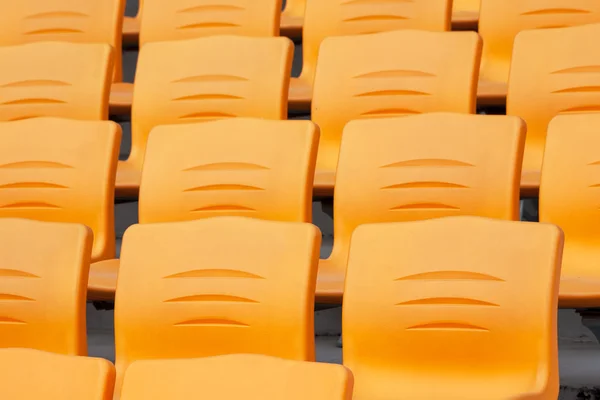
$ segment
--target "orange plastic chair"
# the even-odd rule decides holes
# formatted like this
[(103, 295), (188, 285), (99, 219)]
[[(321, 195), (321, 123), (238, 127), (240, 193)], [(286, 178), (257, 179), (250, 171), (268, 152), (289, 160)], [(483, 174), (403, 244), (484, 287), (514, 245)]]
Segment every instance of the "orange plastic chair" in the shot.
[(49, 116), (89, 120), (108, 119), (108, 100), (113, 62), (112, 52), (109, 44), (79, 44), (64, 42), (38, 42), (15, 46), (0, 47), (0, 121), (11, 121), (43, 116)]
[(479, 18), (480, 4), (482, 0), (453, 0), (453, 6), (452, 23), (453, 29), (464, 30), (477, 30)]
[[(306, 0), (306, 14), (303, 35), (303, 63), (301, 75), (297, 78), (292, 78), (289, 95), (290, 109), (300, 111), (309, 111), (313, 94), (313, 88), (317, 67), (317, 58), (321, 62), (319, 54), (321, 44), (326, 37), (391, 31), (402, 29), (419, 29), (431, 31), (450, 31), (452, 0), (420, 0), (393, 2), (389, 1), (384, 2), (367, 0), (356, 1), (338, 0)], [(405, 52), (405, 48), (399, 45), (399, 51), (394, 43), (386, 43), (384, 47), (386, 56), (394, 56), (397, 51), (400, 58)], [(353, 48), (351, 54), (361, 55), (361, 49)], [(415, 44), (409, 46), (409, 53), (411, 47), (420, 48)], [(338, 64), (345, 67), (349, 65)]]
[(566, 308), (590, 308), (600, 307), (600, 272), (597, 261), (600, 254), (600, 239), (597, 194), (600, 187), (598, 176), (600, 171), (600, 160), (598, 131), (600, 127), (600, 114), (561, 115), (553, 119), (549, 126), (541, 178), (540, 195), (540, 221), (553, 223), (561, 226), (565, 233), (565, 243), (560, 291), (560, 306)]
[(115, 257), (114, 208), (114, 184), (121, 134), (120, 126), (110, 121), (81, 121), (51, 118), (36, 118), (26, 120), (0, 123), (0, 218), (25, 218), (55, 222), (81, 223), (91, 228), (95, 237), (92, 257), (95, 261)]
[(19, 400), (58, 399), (71, 400), (111, 400), (115, 374), (114, 367), (109, 361), (103, 359), (60, 355), (27, 349), (0, 349), (0, 376), (2, 376), (2, 385), (0, 385), (0, 398), (6, 399)]
[(286, 0), (285, 7), (281, 14), (281, 24), (280, 29), (281, 35), (296, 39), (301, 38), (302, 34), (306, 4), (308, 0)]
[(147, 138), (153, 127), (160, 125), (199, 122), (235, 117), (253, 117), (271, 119), (287, 119), (287, 96), (293, 51), (293, 44), (288, 38), (259, 38), (236, 36), (214, 36), (196, 39), (166, 42), (148, 43), (141, 49), (138, 63), (132, 117), (132, 147), (128, 161), (120, 162), (116, 182), (118, 196), (136, 196), (138, 191)]
[(113, 79), (116, 83), (122, 79), (122, 62), (121, 57), (122, 27), (123, 15), (125, 4), (124, 0), (87, 1), (75, 0), (20, 0), (14, 2), (8, 1), (0, 2), (0, 46), (9, 46), (41, 41), (65, 41), (79, 43), (105, 43), (113, 46), (115, 62)]
[[(41, 222), (23, 219), (0, 218), (0, 259), (3, 263), (0, 272), (0, 348), (17, 347), (31, 348), (69, 355), (87, 355), (86, 330), (86, 294), (89, 264), (93, 239), (92, 232), (83, 225)], [(8, 398), (1, 396), (4, 385), (0, 389), (0, 398)], [(0, 352), (0, 366), (2, 358)]]
[(215, 400), (237, 400), (241, 399), (252, 400), (351, 400), (353, 383), (352, 372), (340, 365), (286, 360), (262, 355), (227, 355), (197, 359), (135, 361), (127, 370), (121, 400), (157, 400), (161, 399), (186, 400), (193, 398), (203, 398)]
[[(218, 216), (246, 216), (262, 219), (295, 222), (312, 222), (312, 187), (318, 142), (318, 128), (309, 121), (279, 121), (237, 118), (199, 124), (167, 125), (154, 128), (150, 136), (144, 165), (139, 207), (139, 219), (141, 223), (175, 222)], [(114, 299), (120, 260), (114, 259), (93, 264), (90, 273), (90, 296), (95, 299), (109, 300)]]
[(334, 203), (334, 241), (331, 256), (320, 262), (317, 286), (317, 300), (321, 303), (340, 303), (343, 294), (344, 280), (352, 231), (359, 225), (369, 223), (410, 221), (461, 215), (471, 215), (510, 220), (519, 220), (519, 181), (525, 135), (525, 124), (517, 117), (435, 113), (409, 117), (352, 121), (345, 128), (336, 183)]
[(473, 32), (459, 32), (445, 33), (405, 30), (377, 34), (327, 38), (322, 44), (319, 60), (312, 111), (312, 120), (321, 128), (321, 136), (315, 185), (319, 190), (328, 188), (331, 182), (326, 176), (334, 174), (337, 164), (341, 137), (345, 124), (352, 120), (390, 117), (440, 111), (464, 113), (474, 113), (476, 105), (476, 89), (481, 42), (477, 34)]
[(129, 364), (137, 360), (179, 358), (191, 358), (240, 353), (262, 354), (297, 360), (314, 360), (314, 295), (321, 234), (315, 226), (305, 223), (274, 222), (242, 217), (216, 217), (202, 220), (172, 223), (134, 225), (127, 230), (124, 237), (115, 306), (115, 331), (117, 378), (116, 393), (119, 393), (123, 375)]
[[(481, 12), (479, 30), (484, 42), (481, 69), (481, 80), (479, 84), (478, 100), (481, 105), (504, 105), (506, 100), (509, 71), (513, 54), (513, 44), (518, 33), (525, 30), (572, 26), (600, 22), (600, 3), (594, 0), (481, 0)], [(585, 39), (583, 42), (575, 42), (574, 50), (584, 46), (588, 43)], [(538, 50), (549, 52), (554, 52), (554, 43), (550, 43), (547, 48)], [(519, 58), (523, 53), (515, 54), (514, 57)]]
[(138, 14), (134, 17), (125, 16), (123, 23), (123, 43), (129, 45), (133, 45), (138, 44), (140, 29), (140, 23), (143, 7), (144, 0), (138, 0)]
[(563, 236), (559, 228), (553, 225), (503, 221), (472, 217), (459, 217), (416, 222), (362, 225), (356, 229), (352, 239), (343, 309), (344, 365), (353, 371), (355, 378), (354, 399), (491, 399), (523, 399), (538, 400), (557, 399), (559, 391), (557, 309)]
[(540, 172), (545, 144), (547, 127), (551, 119), (558, 114), (600, 111), (600, 43), (590, 39), (600, 36), (600, 24), (575, 27), (525, 31), (520, 33), (515, 40), (514, 53), (508, 90), (507, 114), (520, 116), (526, 121), (528, 129), (523, 166), (523, 185), (535, 194), (539, 186)]

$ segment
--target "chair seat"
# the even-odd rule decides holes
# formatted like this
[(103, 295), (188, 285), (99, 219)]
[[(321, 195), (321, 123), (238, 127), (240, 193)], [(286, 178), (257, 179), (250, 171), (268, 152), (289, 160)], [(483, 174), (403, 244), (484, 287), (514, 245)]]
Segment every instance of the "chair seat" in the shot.
[(297, 78), (291, 78), (288, 99), (288, 106), (291, 111), (310, 111), (311, 106), (312, 94), (312, 86), (306, 80)]
[(317, 197), (332, 197), (334, 192), (335, 178), (336, 174), (335, 171), (317, 170), (315, 173), (315, 177), (313, 187), (313, 195)]
[(120, 261), (119, 259), (111, 259), (93, 263), (91, 264), (88, 285), (88, 300), (105, 300), (107, 301), (114, 300), (115, 294)]
[(471, 11), (454, 11), (452, 17), (452, 30), (477, 30), (479, 18), (479, 12)]
[(139, 18), (135, 17), (125, 17), (123, 23), (123, 43), (127, 45), (133, 45), (137, 44), (139, 40), (139, 36), (140, 28)]
[(523, 170), (521, 178), (521, 197), (538, 197), (539, 193), (539, 189), (541, 176), (541, 172), (538, 170)]
[(133, 89), (134, 85), (132, 83), (122, 82), (112, 83), (109, 102), (110, 108), (110, 115), (131, 115), (131, 110), (133, 98)]
[(341, 304), (343, 295), (344, 287), (345, 274), (336, 271), (345, 271), (345, 267), (338, 266), (336, 260), (329, 259), (321, 259), (319, 263), (316, 291), (316, 296), (315, 300), (317, 304)]
[(478, 106), (505, 106), (506, 102), (507, 92), (508, 87), (506, 83), (502, 82), (495, 82), (482, 80), (478, 82), (477, 101)]
[(300, 16), (295, 16), (289, 15), (284, 12), (281, 16), (280, 31), (280, 35), (288, 37), (292, 39), (301, 39), (302, 35), (302, 31), (304, 20), (304, 18)]
[(559, 308), (593, 308), (600, 307), (600, 277), (586, 277), (564, 276), (561, 278), (559, 294)]
[(119, 161), (118, 166), (116, 179), (115, 192), (116, 197), (125, 198), (134, 198), (138, 196), (141, 178), (141, 171), (128, 161)]

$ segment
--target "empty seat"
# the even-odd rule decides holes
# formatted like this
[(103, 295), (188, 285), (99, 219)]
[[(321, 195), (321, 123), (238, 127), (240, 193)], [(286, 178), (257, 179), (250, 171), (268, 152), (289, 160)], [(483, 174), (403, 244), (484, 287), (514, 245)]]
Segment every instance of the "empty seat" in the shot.
[(559, 390), (557, 323), (557, 306), (563, 236), (559, 228), (548, 224), (511, 222), (472, 217), (457, 217), (415, 222), (363, 225), (357, 228), (352, 239), (343, 309), (344, 365), (351, 369), (355, 377), (354, 399), (491, 399), (557, 399)]
[[(451, 5), (451, 0), (424, 0), (392, 2), (379, 0), (351, 1), (334, 0), (330, 1), (316, 0), (307, 0), (303, 34), (303, 63), (301, 75), (297, 78), (292, 78), (289, 96), (290, 109), (295, 110), (308, 111), (313, 97), (313, 85), (317, 68), (317, 59), (320, 66), (319, 48), (324, 39), (331, 36), (352, 35), (407, 29), (419, 29), (431, 31), (450, 31)], [(378, 49), (386, 48), (385, 56), (403, 57), (405, 50), (402, 46), (397, 47), (391, 40), (382, 45)], [(363, 49), (351, 48), (351, 54), (359, 56), (361, 63), (366, 57), (360, 57)], [(348, 65), (340, 63), (336, 66), (348, 67)], [(421, 48), (414, 43), (415, 48)]]
[(77, 223), (83, 224), (91, 228), (94, 234), (94, 244), (92, 257), (94, 261), (115, 257), (114, 205), (114, 183), (121, 133), (119, 125), (108, 121), (81, 121), (53, 118), (35, 118), (26, 120), (0, 123), (0, 218), (26, 218), (47, 221)]
[(397, 222), (437, 218), (447, 216), (471, 215), (510, 220), (519, 220), (519, 180), (526, 126), (517, 117), (435, 113), (409, 117), (351, 121), (344, 131), (334, 198), (334, 241), (331, 256), (320, 262), (317, 289), (317, 301), (324, 303), (340, 303), (343, 294), (344, 280), (351, 235), (355, 228), (362, 224), (384, 222)]
[(480, 4), (481, 0), (453, 0), (453, 7), (452, 24), (454, 29), (465, 30), (476, 30), (478, 26)]
[(162, 360), (140, 361), (135, 362), (127, 369), (121, 400), (149, 400), (156, 399), (187, 400), (193, 398), (204, 398), (214, 400), (237, 400), (241, 399), (272, 400), (352, 400), (353, 377), (349, 370), (340, 365), (286, 360), (262, 355), (226, 355), (197, 359)]
[(60, 399), (67, 400), (111, 400), (115, 374), (114, 367), (109, 361), (103, 359), (60, 355), (27, 349), (0, 349), (0, 376), (2, 376), (2, 385), (0, 385), (0, 398), (18, 400)]
[[(312, 222), (312, 186), (318, 141), (318, 128), (309, 121), (279, 121), (239, 118), (197, 124), (167, 125), (154, 128), (150, 136), (144, 165), (139, 207), (139, 219), (141, 223), (175, 222), (218, 216), (238, 215), (270, 220), (297, 222)], [(90, 295), (95, 299), (114, 299), (120, 260), (115, 259), (93, 264), (90, 275)]]
[(548, 125), (551, 119), (558, 114), (600, 111), (600, 43), (593, 39), (600, 36), (600, 23), (575, 27), (524, 31), (519, 34), (515, 41), (507, 103), (507, 114), (521, 116), (527, 123), (527, 134), (523, 167), (523, 185), (533, 194), (537, 193)]
[(301, 38), (303, 29), (304, 17), (307, 0), (286, 0), (284, 9), (281, 14), (281, 21), (280, 26), (281, 34), (294, 39)]
[(74, 0), (20, 0), (13, 2), (5, 1), (0, 3), (0, 46), (7, 46), (40, 41), (63, 41), (81, 43), (105, 43), (113, 46), (115, 59), (114, 72), (114, 80), (119, 82), (122, 78), (122, 63), (121, 58), (122, 24), (125, 0), (86, 1)]
[[(600, 22), (600, 2), (593, 0), (531, 0), (527, 1), (519, 0), (481, 0), (481, 13), (479, 27), (479, 32), (484, 40), (481, 70), (481, 81), (479, 85), (479, 103), (483, 105), (505, 105), (509, 72), (513, 53), (513, 43), (518, 33), (524, 30), (563, 27)], [(586, 38), (581, 42), (570, 42), (575, 50), (585, 45), (590, 38)], [(554, 43), (549, 41), (540, 51), (554, 52)], [(523, 52), (514, 55), (521, 58)]]
[(341, 137), (345, 124), (352, 120), (390, 117), (440, 111), (463, 113), (474, 113), (476, 104), (476, 89), (481, 42), (477, 34), (473, 32), (432, 32), (405, 30), (377, 34), (327, 38), (322, 44), (315, 84), (315, 93), (312, 108), (312, 120), (321, 128), (321, 138), (317, 163), (316, 189), (323, 190), (332, 189), (332, 179), (327, 177), (334, 173), (337, 165)]
[[(161, 0), (146, 0), (144, 4), (144, 11), (141, 19), (140, 47), (149, 42), (189, 39), (215, 35), (237, 35), (259, 37), (267, 37), (278, 36), (281, 11), (281, 0), (265, 0), (248, 2), (244, 0), (224, 1), (220, 0), (209, 4), (202, 3), (197, 0), (176, 0), (168, 2)], [(111, 107), (117, 114), (130, 114), (133, 98), (133, 84), (119, 85), (113, 93), (111, 99)]]
[(138, 44), (139, 39), (140, 27), (140, 23), (143, 7), (144, 0), (138, 0), (138, 11), (135, 17), (126, 16), (124, 17), (123, 26), (123, 31), (122, 35), (123, 39), (123, 44), (130, 45), (134, 45)]
[(137, 360), (202, 357), (240, 353), (262, 354), (297, 360), (314, 360), (314, 294), (321, 235), (315, 226), (305, 223), (274, 222), (242, 217), (217, 217), (202, 220), (172, 223), (133, 225), (124, 234), (119, 278), (115, 306), (115, 334), (117, 369), (117, 395), (123, 375), (129, 364)]
[(136, 73), (135, 98), (132, 111), (132, 144), (131, 153), (127, 161), (120, 162), (117, 178), (117, 193), (123, 196), (136, 196), (138, 191), (147, 138), (153, 127), (160, 125), (200, 122), (233, 117), (252, 117), (270, 119), (287, 119), (287, 96), (293, 51), (293, 44), (288, 38), (259, 38), (236, 36), (212, 36), (198, 39), (164, 42), (148, 43), (141, 49)]
[(549, 126), (543, 165), (540, 190), (540, 221), (556, 224), (564, 230), (565, 242), (560, 293), (560, 307), (577, 308), (600, 307), (600, 271), (597, 260), (600, 255), (600, 220), (598, 216), (598, 192), (600, 188), (600, 138), (598, 134), (600, 127), (600, 114), (582, 114), (578, 115), (561, 115), (553, 119)]
[[(41, 222), (23, 219), (0, 218), (0, 259), (2, 263), (0, 273), (0, 348), (17, 347), (30, 348), (71, 355), (87, 355), (86, 328), (86, 292), (91, 249), (93, 239), (92, 232), (83, 225)], [(0, 387), (0, 398), (8, 398), (1, 395), (3, 389)], [(2, 358), (0, 354), (0, 366)]]
[(111, 47), (107, 44), (80, 44), (64, 42), (37, 42), (15, 46), (0, 47), (0, 121), (10, 121), (35, 117), (48, 116), (89, 120), (108, 119), (108, 100), (113, 62)]

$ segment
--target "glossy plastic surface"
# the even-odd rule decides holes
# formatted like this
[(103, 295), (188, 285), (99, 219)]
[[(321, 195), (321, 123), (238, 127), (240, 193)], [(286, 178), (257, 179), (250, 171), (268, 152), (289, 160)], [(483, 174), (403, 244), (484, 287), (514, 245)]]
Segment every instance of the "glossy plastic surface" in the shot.
[(53, 118), (37, 118), (20, 121), (0, 123), (0, 218), (15, 217), (57, 222), (81, 223), (91, 228), (95, 237), (92, 258), (98, 260), (115, 257), (114, 206), (114, 184), (121, 134), (120, 125), (107, 121), (81, 121)]
[(524, 160), (523, 170), (541, 171), (547, 129), (550, 121), (556, 114), (600, 111), (600, 42), (593, 39), (600, 36), (600, 24), (582, 26), (565, 28), (523, 31), (516, 37), (507, 102), (507, 114), (519, 116), (525, 120), (528, 128)]
[(357, 226), (368, 223), (412, 221), (450, 216), (471, 215), (510, 220), (519, 220), (519, 184), (525, 133), (524, 122), (516, 117), (435, 113), (401, 118), (353, 121), (348, 124), (345, 130), (336, 182), (334, 208), (334, 242), (331, 257), (320, 261), (317, 300), (324, 302), (340, 302), (343, 292), (343, 284), (351, 236)]
[(73, 355), (87, 355), (86, 328), (86, 297), (88, 273), (93, 237), (91, 231), (83, 225), (41, 222), (23, 219), (0, 218), (0, 259), (2, 264), (0, 270), (0, 347), (22, 347)]
[(65, 42), (38, 42), (23, 45), (0, 47), (0, 121), (14, 120), (45, 116), (90, 120), (108, 119), (108, 102), (113, 61), (112, 50), (108, 44), (81, 44)]
[(350, 371), (339, 365), (286, 360), (262, 355), (247, 355), (241, 354), (194, 359), (139, 361), (133, 363), (127, 371), (121, 400), (187, 400), (193, 398), (200, 398), (216, 400), (310, 400), (352, 400), (353, 377)]
[(124, 237), (115, 306), (115, 329), (118, 382), (131, 361), (148, 359), (190, 358), (239, 353), (263, 354), (298, 360), (314, 360), (314, 295), (321, 234), (312, 224), (265, 221), (240, 217), (219, 217), (185, 222), (135, 225), (127, 230)]
[(477, 30), (481, 0), (453, 0), (453, 6), (452, 23), (453, 29), (468, 30)]
[(349, 120), (390, 117), (440, 111), (464, 113), (475, 113), (478, 68), (480, 60), (481, 40), (475, 32), (433, 32), (405, 30), (377, 34), (327, 38), (322, 44), (315, 84), (314, 100), (312, 106), (312, 119), (321, 129), (321, 138), (317, 163), (317, 170), (335, 171), (343, 128)]
[(117, 180), (117, 189), (138, 186), (148, 135), (155, 126), (170, 124), (191, 123), (236, 117), (250, 117), (272, 119), (287, 119), (287, 96), (293, 51), (293, 44), (288, 38), (257, 38), (237, 36), (214, 36), (204, 38), (167, 42), (148, 43), (141, 49), (136, 74), (132, 115), (132, 147), (129, 159), (120, 165)]
[(600, 128), (600, 114), (582, 114), (578, 115), (561, 115), (551, 121), (548, 131), (540, 190), (540, 221), (556, 224), (565, 231), (565, 243), (560, 293), (560, 306), (570, 308), (600, 307), (600, 269), (597, 261), (600, 256), (600, 218), (598, 214), (598, 192), (600, 188), (600, 139), (598, 135)]
[(344, 365), (353, 371), (355, 378), (354, 399), (451, 399), (455, 400), (506, 399), (544, 400), (557, 398), (559, 390), (557, 334), (557, 308), (563, 235), (558, 227), (547, 224), (512, 222), (472, 217), (458, 217), (415, 222), (363, 225), (355, 230), (352, 240), (343, 309)]
[(305, 10), (306, 6), (307, 0), (286, 0), (284, 9), (281, 14), (281, 30), (280, 28), (281, 35), (296, 39), (301, 37), (303, 28)]
[(311, 121), (277, 121), (241, 118), (235, 118), (199, 124), (160, 126), (154, 129), (150, 137), (144, 166), (139, 211), (140, 223), (173, 222), (219, 216), (244, 216), (262, 219), (295, 222), (312, 222), (312, 187), (318, 142), (318, 129)]
[[(290, 95), (290, 109), (303, 109), (308, 108), (312, 97), (312, 90), (317, 68), (317, 61), (321, 44), (327, 37), (354, 35), (408, 29), (417, 29), (431, 31), (446, 31), (450, 30), (452, 0), (446, 0), (385, 1), (307, 0), (303, 34), (303, 61), (302, 72), (300, 76), (291, 80)], [(390, 55), (398, 53), (398, 57), (404, 54), (404, 49), (398, 50), (390, 50), (385, 54)], [(352, 54), (362, 54), (356, 49), (352, 49)]]
[(145, 0), (143, 14), (141, 18), (140, 46), (150, 42), (173, 40), (192, 39), (200, 37), (216, 35), (235, 35), (259, 37), (279, 36), (282, 0), (262, 0), (258, 1), (236, 0), (214, 0), (208, 3), (204, 1), (194, 0), (175, 0), (171, 1), (157, 0)]
[(0, 349), (0, 376), (2, 376), (2, 385), (0, 385), (0, 398), (15, 400), (31, 400), (52, 399), (75, 400), (111, 400), (115, 375), (114, 366), (108, 361), (103, 359), (60, 355), (27, 349)]
[(7, 46), (40, 41), (62, 41), (80, 43), (91, 43), (108, 44), (112, 46), (114, 50), (115, 63), (114, 80), (119, 82), (122, 78), (122, 58), (121, 51), (123, 15), (125, 7), (125, 0), (84, 1), (80, 0), (20, 0), (18, 1), (6, 1), (0, 2), (0, 46)]

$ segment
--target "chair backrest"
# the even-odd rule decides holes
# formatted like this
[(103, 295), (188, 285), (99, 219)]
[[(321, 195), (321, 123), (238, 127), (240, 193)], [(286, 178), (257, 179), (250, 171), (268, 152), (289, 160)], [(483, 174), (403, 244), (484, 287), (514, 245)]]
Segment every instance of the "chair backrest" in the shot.
[(190, 39), (214, 35), (234, 35), (264, 37), (279, 36), (282, 0), (262, 0), (258, 1), (236, 0), (215, 0), (208, 3), (196, 0), (175, 0), (171, 1), (157, 0), (146, 0), (141, 20), (140, 39), (140, 46), (150, 42), (173, 40)]
[(15, 46), (0, 47), (0, 121), (11, 121), (43, 116), (90, 120), (108, 119), (108, 102), (113, 61), (111, 46), (104, 44), (80, 44), (65, 42), (37, 42)]
[(132, 110), (132, 148), (129, 160), (137, 167), (141, 168), (149, 132), (157, 125), (188, 123), (235, 117), (253, 117), (271, 119), (287, 119), (287, 101), (293, 51), (293, 43), (287, 38), (261, 38), (229, 36), (213, 36), (197, 39), (177, 41), (149, 43), (140, 50)]
[(86, 298), (89, 266), (93, 239), (92, 231), (82, 225), (44, 222), (11, 218), (0, 218), (0, 259), (3, 263), (0, 272), (0, 347), (17, 347), (30, 348), (71, 355), (87, 355), (86, 330)]
[(556, 114), (600, 111), (600, 42), (594, 39), (600, 36), (600, 23), (576, 27), (523, 31), (516, 37), (507, 100), (507, 114), (520, 116), (526, 121), (528, 130), (527, 134), (523, 170), (540, 170), (542, 162), (547, 129), (550, 121)]
[(598, 191), (600, 187), (600, 138), (598, 134), (600, 127), (600, 113), (589, 114), (563, 115), (555, 117), (549, 125), (540, 185), (540, 221), (556, 224), (564, 230), (566, 238), (565, 258), (564, 271), (572, 276), (584, 273), (586, 268), (593, 268), (597, 271), (595, 263), (588, 260), (576, 260), (575, 257), (584, 257), (590, 254), (584, 251), (569, 252), (570, 245), (588, 244), (592, 248), (596, 248), (600, 243), (598, 207)]
[(81, 121), (51, 118), (36, 118), (26, 120), (0, 123), (0, 218), (25, 218), (55, 222), (79, 223), (90, 227), (94, 233), (94, 246), (92, 256), (94, 261), (115, 257), (114, 208), (114, 185), (121, 134), (120, 126), (110, 121)]
[(481, 45), (480, 37), (474, 32), (433, 32), (406, 30), (374, 34), (328, 38), (322, 44), (312, 103), (312, 119), (322, 129), (317, 169), (334, 170), (337, 163), (342, 130), (348, 121), (356, 119), (389, 117), (439, 111), (466, 113), (475, 113), (476, 95)]
[(0, 375), (3, 383), (0, 387), (0, 398), (25, 400), (50, 399), (111, 400), (115, 375), (114, 366), (106, 359), (69, 356), (28, 349), (13, 349), (0, 349)]
[(352, 400), (353, 374), (342, 365), (287, 360), (263, 355), (249, 355), (243, 354), (191, 359), (136, 361), (127, 369), (121, 400), (150, 400), (155, 399), (186, 400), (190, 398), (206, 398), (224, 400), (252, 399), (261, 400)]
[[(509, 72), (513, 55), (513, 43), (518, 33), (525, 30), (565, 27), (600, 22), (600, 2), (593, 0), (481, 0), (479, 32), (483, 39), (483, 49), (481, 71), (481, 78), (488, 81), (507, 82), (509, 78)], [(550, 43), (547, 51), (552, 51), (554, 44)]]
[(292, 17), (304, 18), (307, 0), (285, 0), (285, 7), (283, 13)]
[[(303, 28), (303, 64), (301, 77), (311, 83), (314, 79), (320, 47), (324, 39), (331, 36), (354, 35), (408, 29), (415, 29), (433, 31), (449, 31), (451, 27), (452, 0), (415, 0), (409, 1), (363, 0), (306, 0), (305, 16)], [(387, 55), (393, 55), (396, 50), (390, 49)]]
[[(355, 396), (359, 398), (380, 398), (419, 397), (407, 395), (407, 386), (416, 388), (424, 399), (443, 397), (444, 390), (456, 385), (457, 376), (477, 376), (478, 381), (492, 383), (502, 378), (502, 384), (521, 393), (532, 387), (547, 387), (558, 396), (557, 306), (563, 236), (559, 228), (546, 224), (513, 222), (473, 217), (457, 217), (413, 222), (363, 225), (354, 232), (348, 265), (343, 308), (344, 364), (352, 370), (356, 378)], [(388, 385), (374, 385), (382, 374), (399, 379), (388, 379)], [(445, 382), (436, 387), (425, 382)], [(396, 391), (404, 396), (393, 396)]]
[[(80, 0), (19, 0), (0, 2), (0, 46), (7, 46), (40, 41), (62, 41), (80, 43), (105, 43), (110, 45), (114, 50), (115, 63), (113, 76), (115, 81), (122, 81), (122, 29), (125, 0), (84, 1)], [(70, 68), (62, 64), (63, 68), (70, 72)]]
[(466, 11), (479, 12), (480, 10), (480, 4), (482, 0), (453, 0), (453, 10), (456, 11)]
[(129, 363), (137, 360), (164, 358), (191, 358), (240, 353), (262, 354), (298, 360), (314, 360), (314, 295), (320, 247), (320, 233), (315, 226), (305, 223), (276, 222), (240, 217), (221, 217), (185, 222), (134, 225), (126, 231), (123, 242), (115, 306), (115, 328), (118, 386)]
[(525, 135), (524, 122), (517, 117), (435, 113), (401, 118), (353, 121), (345, 128), (339, 166), (336, 178), (334, 210), (334, 246), (332, 257), (339, 257), (339, 265), (346, 265), (351, 235), (359, 225), (370, 223), (410, 221), (462, 215), (480, 216), (508, 220), (518, 220), (521, 165)]
[(141, 223), (171, 222), (197, 219), (209, 217), (237, 215), (263, 219), (296, 222), (312, 222), (312, 192), (318, 141), (318, 128), (311, 121), (283, 121), (237, 118), (223, 120), (196, 124), (158, 126), (153, 130), (150, 136), (144, 164), (140, 194), (139, 218)]

